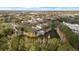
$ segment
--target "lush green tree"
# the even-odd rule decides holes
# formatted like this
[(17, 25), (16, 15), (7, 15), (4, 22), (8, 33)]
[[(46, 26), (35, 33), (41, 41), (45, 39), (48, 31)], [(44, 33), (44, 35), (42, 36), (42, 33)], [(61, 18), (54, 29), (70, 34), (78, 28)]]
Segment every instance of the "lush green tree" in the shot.
[(33, 42), (29, 49), (31, 51), (38, 51), (39, 50), (37, 46), (37, 44), (36, 46)]
[(0, 50), (5, 51), (7, 51), (9, 49), (8, 44), (8, 39), (9, 41), (8, 37), (4, 37), (0, 38)]
[(63, 43), (65, 44), (61, 44), (58, 48), (57, 50), (60, 51), (76, 51), (76, 49), (75, 49), (68, 43)]
[(8, 50), (9, 48), (8, 42), (9, 42), (10, 37), (13, 33), (13, 30), (10, 28), (9, 27), (0, 25), (0, 50)]
[(11, 50), (15, 51), (13, 50), (17, 51), (15, 50), (20, 51), (24, 51), (25, 49), (25, 41), (23, 37), (22, 36), (18, 36), (14, 34), (15, 35), (11, 36), (10, 43), (9, 47), (10, 45), (10, 50)]
[(9, 49), (14, 51), (19, 50), (19, 38), (16, 36), (12, 36), (10, 40), (10, 48)]
[(1, 26), (0, 29), (0, 37), (4, 37), (3, 36), (5, 37), (9, 35), (13, 34), (13, 29), (7, 26)]
[(60, 44), (59, 39), (55, 38), (51, 39), (48, 41), (47, 47), (47, 50), (51, 51), (53, 51), (51, 50), (56, 51), (58, 47)]
[(74, 48), (79, 49), (79, 35), (73, 32), (70, 28), (65, 25), (62, 24), (60, 27), (60, 29), (65, 35), (69, 42)]

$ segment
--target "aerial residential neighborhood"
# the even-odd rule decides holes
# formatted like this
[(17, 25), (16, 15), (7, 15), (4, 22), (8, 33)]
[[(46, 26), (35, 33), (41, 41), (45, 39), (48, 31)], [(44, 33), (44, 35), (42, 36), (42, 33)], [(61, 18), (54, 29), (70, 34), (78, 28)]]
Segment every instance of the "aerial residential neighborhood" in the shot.
[(20, 11), (15, 11), (9, 10), (11, 11), (3, 10), (5, 11), (0, 11), (0, 51), (78, 51), (79, 49), (79, 11), (22, 11), (24, 10)]

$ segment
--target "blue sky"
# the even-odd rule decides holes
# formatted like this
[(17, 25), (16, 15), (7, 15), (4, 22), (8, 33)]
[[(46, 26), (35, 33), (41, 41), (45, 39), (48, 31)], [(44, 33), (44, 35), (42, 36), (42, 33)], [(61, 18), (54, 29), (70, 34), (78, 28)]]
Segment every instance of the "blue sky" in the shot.
[(0, 0), (0, 7), (28, 7), (26, 8), (31, 7), (79, 7), (79, 0)]
[(21, 10), (34, 11), (60, 11), (64, 10), (62, 11), (67, 10), (65, 11), (69, 10), (67, 11), (72, 10), (78, 11), (77, 10), (79, 11), (79, 7), (31, 7), (33, 8), (29, 7), (31, 8), (23, 7), (0, 7), (0, 10)]

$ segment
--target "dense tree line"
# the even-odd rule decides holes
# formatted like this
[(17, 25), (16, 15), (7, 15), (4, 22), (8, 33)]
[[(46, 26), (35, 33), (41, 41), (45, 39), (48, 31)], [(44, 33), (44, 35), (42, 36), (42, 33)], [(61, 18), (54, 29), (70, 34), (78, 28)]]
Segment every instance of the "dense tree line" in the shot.
[(73, 32), (70, 28), (65, 25), (60, 25), (60, 29), (63, 33), (64, 31), (64, 33), (67, 38), (67, 39), (71, 45), (75, 48), (79, 50), (79, 35)]
[(74, 15), (72, 16), (60, 16), (60, 22), (66, 21), (64, 22), (75, 24), (79, 24), (79, 15)]

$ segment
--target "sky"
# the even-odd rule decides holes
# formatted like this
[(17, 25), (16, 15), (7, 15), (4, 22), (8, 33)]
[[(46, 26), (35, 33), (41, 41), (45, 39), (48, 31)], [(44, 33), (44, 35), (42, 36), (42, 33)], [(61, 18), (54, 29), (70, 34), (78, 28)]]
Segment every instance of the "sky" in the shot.
[(28, 8), (33, 7), (79, 7), (79, 0), (0, 0), (0, 7), (28, 7), (26, 8), (30, 7)]

